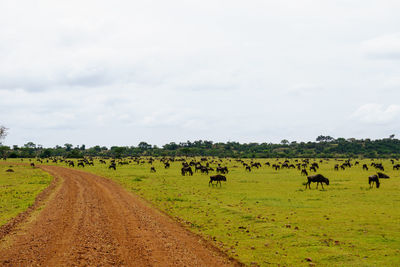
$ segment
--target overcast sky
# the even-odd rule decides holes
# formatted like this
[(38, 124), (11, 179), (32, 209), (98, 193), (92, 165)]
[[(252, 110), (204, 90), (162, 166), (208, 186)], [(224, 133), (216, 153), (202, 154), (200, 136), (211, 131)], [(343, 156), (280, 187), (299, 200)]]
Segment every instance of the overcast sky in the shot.
[(137, 145), (141, 140), (158, 146), (167, 143), (199, 140), (253, 142), (279, 142), (283, 139), (302, 141), (314, 140), (320, 134), (336, 137), (384, 138), (392, 134), (400, 135), (400, 0), (282, 0), (220, 1), (216, 0), (122, 1), (25, 1), (1, 0), (0, 5), (0, 124), (9, 128), (9, 134), (3, 143), (7, 145), (22, 145), (30, 141), (47, 146), (69, 143), (76, 145)]

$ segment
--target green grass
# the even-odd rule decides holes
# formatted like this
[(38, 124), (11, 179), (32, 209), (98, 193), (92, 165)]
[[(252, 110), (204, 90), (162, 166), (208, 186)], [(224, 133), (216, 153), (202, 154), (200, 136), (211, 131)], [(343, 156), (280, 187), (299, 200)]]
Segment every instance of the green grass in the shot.
[[(9, 220), (25, 210), (34, 203), (36, 196), (50, 184), (52, 177), (39, 169), (20, 165), (14, 165), (10, 164), (0, 164), (0, 226), (8, 222)], [(15, 172), (6, 172), (7, 169), (13, 169)]]
[(180, 162), (171, 163), (171, 168), (166, 170), (160, 162), (154, 162), (157, 173), (150, 173), (150, 164), (117, 166), (117, 171), (111, 170), (95, 161), (95, 167), (86, 166), (84, 170), (115, 180), (124, 187), (150, 201), (157, 207), (171, 215), (190, 229), (210, 240), (223, 250), (247, 264), (254, 262), (262, 266), (272, 265), (293, 266), (310, 265), (305, 259), (310, 257), (316, 265), (327, 266), (400, 266), (400, 260), (400, 171), (392, 171), (390, 160), (383, 162), (391, 179), (382, 179), (380, 188), (369, 189), (368, 176), (376, 172), (373, 170), (363, 171), (361, 165), (370, 161), (361, 161), (361, 164), (345, 171), (334, 171), (333, 166), (336, 162), (332, 160), (322, 163), (318, 172), (330, 178), (330, 185), (323, 190), (315, 190), (316, 185), (312, 184), (312, 190), (306, 190), (303, 184), (307, 179), (297, 170), (286, 170), (276, 171), (263, 165), (267, 160), (274, 164), (275, 160), (262, 159), (263, 168), (246, 173), (241, 164), (233, 160), (229, 162), (225, 160), (221, 165), (227, 165), (230, 171), (222, 187), (208, 186), (209, 176), (198, 174), (183, 177), (180, 173)]

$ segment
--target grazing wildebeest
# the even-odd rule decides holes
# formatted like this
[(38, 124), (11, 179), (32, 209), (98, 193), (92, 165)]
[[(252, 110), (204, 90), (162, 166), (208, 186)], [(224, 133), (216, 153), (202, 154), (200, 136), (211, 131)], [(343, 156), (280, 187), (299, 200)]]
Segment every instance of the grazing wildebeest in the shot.
[(383, 173), (379, 172), (377, 174), (379, 179), (380, 178), (384, 178), (386, 179), (391, 178), (389, 176)]
[(216, 169), (217, 173), (225, 174), (229, 172), (227, 167), (217, 167)]
[(82, 162), (78, 162), (77, 167), (81, 166), (84, 167), (85, 167), (84, 163)]
[(368, 170), (368, 168), (367, 164), (363, 164), (363, 168), (362, 166), (363, 170)]
[(245, 169), (247, 171), (251, 172), (251, 167), (250, 166), (246, 166)]
[(184, 176), (188, 173), (191, 177), (193, 174), (193, 172), (190, 166), (186, 166), (188, 167), (183, 167), (181, 168), (181, 172), (182, 176)]
[(151, 167), (150, 170), (150, 172), (154, 172), (155, 174), (156, 170), (155, 167)]
[(369, 176), (369, 182), (370, 188), (372, 188), (375, 181), (376, 187), (377, 188), (379, 188), (380, 184), (379, 180), (378, 175), (371, 175), (373, 176)]
[(311, 189), (310, 185), (312, 182), (316, 182), (317, 184), (317, 190), (318, 188), (318, 184), (320, 183), (322, 187), (322, 189), (324, 189), (323, 184), (324, 182), (327, 185), (329, 185), (329, 179), (325, 178), (324, 176), (320, 174), (315, 174), (317, 175), (308, 176), (307, 178), (308, 180), (306, 184), (306, 189), (308, 184), (309, 189)]
[(399, 170), (400, 168), (400, 164), (397, 164), (393, 166), (393, 170)]
[(111, 163), (109, 167), (108, 168), (108, 169), (112, 169), (116, 170), (116, 165), (114, 161), (113, 163)]
[(218, 185), (219, 182), (220, 186), (222, 186), (221, 183), (221, 181), (226, 181), (226, 177), (222, 175), (218, 174), (219, 175), (210, 176), (209, 186), (211, 183), (212, 187), (214, 185), (213, 182), (216, 181), (216, 185)]
[(334, 169), (336, 171), (340, 170), (339, 169), (339, 165), (337, 164), (335, 164)]
[(31, 167), (35, 167), (35, 164), (33, 163), (30, 164)]
[(316, 172), (316, 167), (315, 166), (311, 166), (310, 169), (310, 173), (312, 171)]
[(302, 169), (301, 174), (302, 175), (308, 176), (308, 173), (306, 169)]
[(168, 169), (170, 167), (170, 163), (168, 162), (167, 161), (164, 165), (165, 169)]

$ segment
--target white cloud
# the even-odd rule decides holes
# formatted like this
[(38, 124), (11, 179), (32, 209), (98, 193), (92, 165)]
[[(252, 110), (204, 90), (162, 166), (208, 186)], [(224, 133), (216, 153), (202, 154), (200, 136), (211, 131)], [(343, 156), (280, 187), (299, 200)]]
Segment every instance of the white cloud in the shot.
[(380, 124), (391, 123), (400, 119), (400, 105), (390, 105), (386, 107), (383, 105), (374, 103), (371, 103), (360, 106), (352, 115), (352, 117), (361, 121), (361, 122), (375, 124)]

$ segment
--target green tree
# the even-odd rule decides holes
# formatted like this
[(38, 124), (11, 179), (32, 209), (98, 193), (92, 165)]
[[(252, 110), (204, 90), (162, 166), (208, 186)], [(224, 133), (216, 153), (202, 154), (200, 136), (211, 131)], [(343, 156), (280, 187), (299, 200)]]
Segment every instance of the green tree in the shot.
[(1, 140), (5, 138), (7, 135), (7, 130), (9, 130), (5, 127), (0, 125), (0, 143), (1, 145)]

